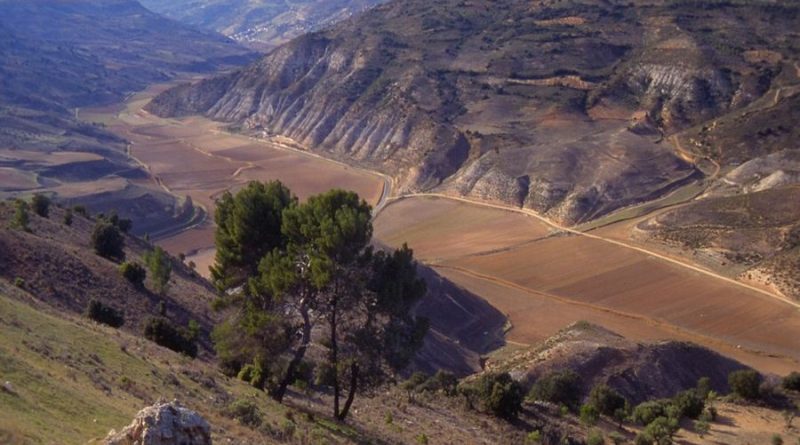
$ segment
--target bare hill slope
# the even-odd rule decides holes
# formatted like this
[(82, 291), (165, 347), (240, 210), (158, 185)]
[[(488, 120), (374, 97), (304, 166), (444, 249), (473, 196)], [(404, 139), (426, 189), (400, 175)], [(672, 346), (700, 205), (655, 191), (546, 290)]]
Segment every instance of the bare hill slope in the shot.
[[(402, 191), (435, 190), (532, 208), (553, 219), (570, 224), (585, 221), (628, 205), (660, 196), (703, 176), (688, 157), (661, 140), (663, 136), (735, 111), (776, 93), (799, 50), (791, 37), (800, 20), (798, 5), (769, 2), (714, 2), (596, 1), (536, 2), (505, 0), (490, 6), (484, 2), (396, 0), (325, 31), (303, 36), (271, 52), (262, 60), (238, 72), (170, 90), (154, 100), (148, 109), (163, 116), (201, 113), (256, 135), (275, 133), (288, 136), (319, 152), (382, 170), (397, 177)], [(774, 57), (756, 57), (767, 48)], [(723, 148), (742, 151), (737, 145)]]

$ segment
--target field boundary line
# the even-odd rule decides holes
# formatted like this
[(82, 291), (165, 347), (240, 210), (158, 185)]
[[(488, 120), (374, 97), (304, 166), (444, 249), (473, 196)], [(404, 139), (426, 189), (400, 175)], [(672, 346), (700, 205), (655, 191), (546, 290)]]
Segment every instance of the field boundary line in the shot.
[(553, 228), (564, 232), (612, 244), (639, 252), (670, 263), (726, 282), (749, 290), (778, 301), (800, 310), (800, 303), (791, 301), (784, 297), (760, 288), (742, 282), (660, 253), (620, 241), (604, 237), (563, 226), (548, 219), (529, 209), (473, 200), (439, 193), (414, 193), (402, 195), (392, 199), (392, 202), (397, 202), (403, 199), (419, 197), (428, 197), (448, 199), (475, 205), (518, 213), (533, 217)]

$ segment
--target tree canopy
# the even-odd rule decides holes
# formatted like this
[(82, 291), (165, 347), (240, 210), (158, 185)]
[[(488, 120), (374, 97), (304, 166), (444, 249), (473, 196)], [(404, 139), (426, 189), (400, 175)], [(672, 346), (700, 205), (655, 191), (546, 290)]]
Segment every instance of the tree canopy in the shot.
[[(316, 367), (326, 370), (334, 395), (333, 415), (340, 419), (346, 418), (357, 391), (381, 382), (387, 376), (407, 365), (421, 345), (428, 323), (411, 315), (412, 306), (426, 293), (425, 283), (417, 276), (413, 253), (407, 246), (392, 252), (374, 251), (370, 244), (372, 234), (371, 207), (354, 192), (332, 190), (299, 203), (281, 183), (249, 185), (235, 196), (226, 194), (221, 201), (224, 210), (218, 214), (217, 246), (228, 250), (217, 256), (213, 274), (228, 306), (235, 308), (232, 317), (217, 328), (213, 337), (225, 369), (233, 374), (249, 365), (246, 374), (251, 382), (269, 391), (274, 399), (281, 401), (288, 385), (294, 382), (312, 341), (319, 341), (326, 352)], [(268, 215), (262, 225), (246, 221), (255, 213)], [(234, 285), (246, 283), (238, 292), (230, 292)]]
[(281, 232), (283, 210), (295, 206), (297, 201), (288, 188), (278, 181), (267, 183), (251, 182), (235, 195), (226, 191), (216, 204), (215, 217), (217, 228), (215, 234), (216, 253), (215, 262), (211, 269), (212, 280), (220, 291), (224, 291), (244, 284), (248, 278), (257, 274), (259, 264), (263, 257), (271, 251), (285, 247), (285, 238)]

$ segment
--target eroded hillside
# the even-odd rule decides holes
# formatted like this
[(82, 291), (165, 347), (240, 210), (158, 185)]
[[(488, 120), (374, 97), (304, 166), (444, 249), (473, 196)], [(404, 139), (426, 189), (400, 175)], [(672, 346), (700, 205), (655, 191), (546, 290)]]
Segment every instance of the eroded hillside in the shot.
[(299, 35), (318, 30), (351, 17), (371, 7), (383, 2), (385, 0), (304, 0), (300, 1), (232, 0), (143, 0), (142, 4), (150, 9), (182, 22), (215, 30), (249, 46), (271, 48), (284, 43)]
[[(172, 90), (157, 98), (148, 109), (163, 116), (201, 113), (256, 135), (281, 134), (328, 155), (389, 172), (400, 180), (401, 192), (438, 191), (527, 207), (569, 225), (585, 221), (634, 203), (658, 197), (703, 176), (694, 159), (664, 141), (664, 136), (749, 106), (779, 88), (798, 51), (792, 37), (798, 24), (798, 6), (761, 2), (609, 2), (581, 1), (536, 3), (508, 0), (490, 5), (483, 2), (397, 0), (322, 32), (303, 36), (279, 48), (254, 65), (234, 73)], [(770, 57), (759, 57), (768, 48)]]

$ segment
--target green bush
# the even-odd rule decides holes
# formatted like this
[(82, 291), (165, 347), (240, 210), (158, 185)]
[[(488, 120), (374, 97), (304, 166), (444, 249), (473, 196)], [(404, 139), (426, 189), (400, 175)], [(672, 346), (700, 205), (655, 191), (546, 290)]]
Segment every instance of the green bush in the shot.
[(453, 396), (457, 394), (458, 379), (451, 373), (439, 369), (434, 375), (429, 378), (422, 384), (420, 388), (422, 391), (437, 392), (441, 392), (448, 396)]
[(75, 213), (85, 217), (89, 216), (86, 207), (82, 205), (74, 205), (72, 209)]
[(581, 397), (580, 378), (575, 372), (568, 370), (553, 373), (537, 380), (531, 389), (528, 395), (529, 399), (549, 402), (561, 405), (565, 405), (571, 408), (577, 407)]
[(22, 230), (26, 232), (30, 232), (29, 224), (30, 220), (29, 211), (28, 213), (29, 207), (27, 202), (18, 199), (15, 203), (15, 211), (11, 226), (15, 229)]
[(236, 400), (228, 406), (226, 411), (228, 416), (236, 420), (243, 425), (255, 428), (261, 425), (262, 421), (262, 417), (259, 409), (253, 402), (246, 400)]
[(615, 431), (613, 431), (609, 433), (608, 437), (614, 445), (619, 445), (623, 444), (626, 440), (626, 437), (619, 433)]
[(513, 380), (508, 373), (485, 373), (474, 382), (462, 387), (462, 392), (467, 398), (471, 406), (479, 405), (483, 411), (508, 420), (514, 419), (521, 409), (523, 394), (520, 384)]
[(755, 400), (759, 398), (759, 389), (761, 382), (761, 377), (759, 373), (753, 370), (740, 370), (738, 371), (734, 371), (729, 374), (728, 381), (733, 393), (747, 400)]
[(588, 433), (586, 444), (589, 445), (603, 445), (605, 442), (602, 432), (595, 430), (593, 430)]
[(702, 413), (705, 407), (705, 402), (696, 389), (691, 389), (678, 393), (673, 399), (673, 405), (677, 408), (679, 413), (677, 417), (687, 417), (691, 419), (697, 419)]
[(702, 377), (697, 381), (696, 389), (698, 394), (703, 400), (707, 399), (709, 395), (712, 391), (710, 378), (706, 377)]
[(14, 285), (19, 288), (25, 288), (25, 284), (26, 284), (24, 279), (20, 277), (16, 277), (14, 281)]
[(792, 372), (783, 378), (782, 385), (784, 389), (792, 391), (800, 391), (800, 372)]
[(51, 203), (51, 201), (46, 195), (36, 193), (34, 196), (31, 203), (34, 212), (41, 217), (46, 218), (49, 216), (49, 210)]
[(678, 429), (678, 421), (675, 419), (663, 417), (657, 417), (654, 421), (647, 425), (643, 431), (643, 434), (647, 437), (651, 438), (654, 443), (658, 445), (668, 445), (672, 443), (672, 438)]
[(174, 351), (188, 355), (190, 357), (196, 357), (197, 353), (197, 345), (191, 340), (190, 335), (184, 328), (176, 327), (168, 320), (161, 317), (154, 317), (147, 320), (144, 332), (146, 338), (161, 346), (168, 348)]
[(143, 288), (147, 273), (143, 266), (134, 262), (125, 262), (119, 266), (119, 271), (122, 276), (132, 284), (138, 288)]
[(124, 249), (124, 237), (117, 227), (105, 221), (100, 220), (96, 223), (91, 236), (91, 240), (92, 246), (97, 254), (103, 257), (114, 260), (121, 260), (125, 258)]
[(580, 419), (583, 424), (590, 426), (594, 426), (598, 421), (600, 417), (600, 413), (597, 408), (593, 405), (589, 404), (585, 404), (580, 407)]
[(782, 438), (779, 434), (775, 433), (777, 434), (773, 434), (771, 438), (771, 444), (774, 445), (783, 445), (784, 442)]
[(624, 409), (626, 405), (626, 399), (616, 391), (607, 385), (601, 384), (594, 387), (590, 393), (588, 403), (592, 405), (602, 414), (609, 416), (614, 416), (617, 410)]
[(693, 426), (694, 430), (701, 438), (710, 432), (710, 425), (708, 421), (700, 419), (693, 422)]
[(633, 410), (631, 418), (636, 423), (640, 425), (645, 426), (649, 424), (658, 418), (667, 415), (667, 407), (670, 401), (664, 400), (656, 400), (652, 401), (646, 401), (636, 406)]
[(156, 291), (163, 295), (168, 291), (170, 278), (172, 269), (172, 263), (167, 253), (162, 248), (157, 246), (152, 251), (145, 254), (144, 257), (145, 262), (150, 272), (151, 279)]
[(540, 431), (539, 430), (535, 430), (528, 433), (525, 438), (525, 445), (533, 445), (540, 444), (542, 441), (542, 436)]
[(121, 327), (124, 323), (124, 317), (121, 312), (96, 300), (91, 300), (87, 308), (86, 313), (87, 317), (99, 323), (107, 325), (116, 328)]

